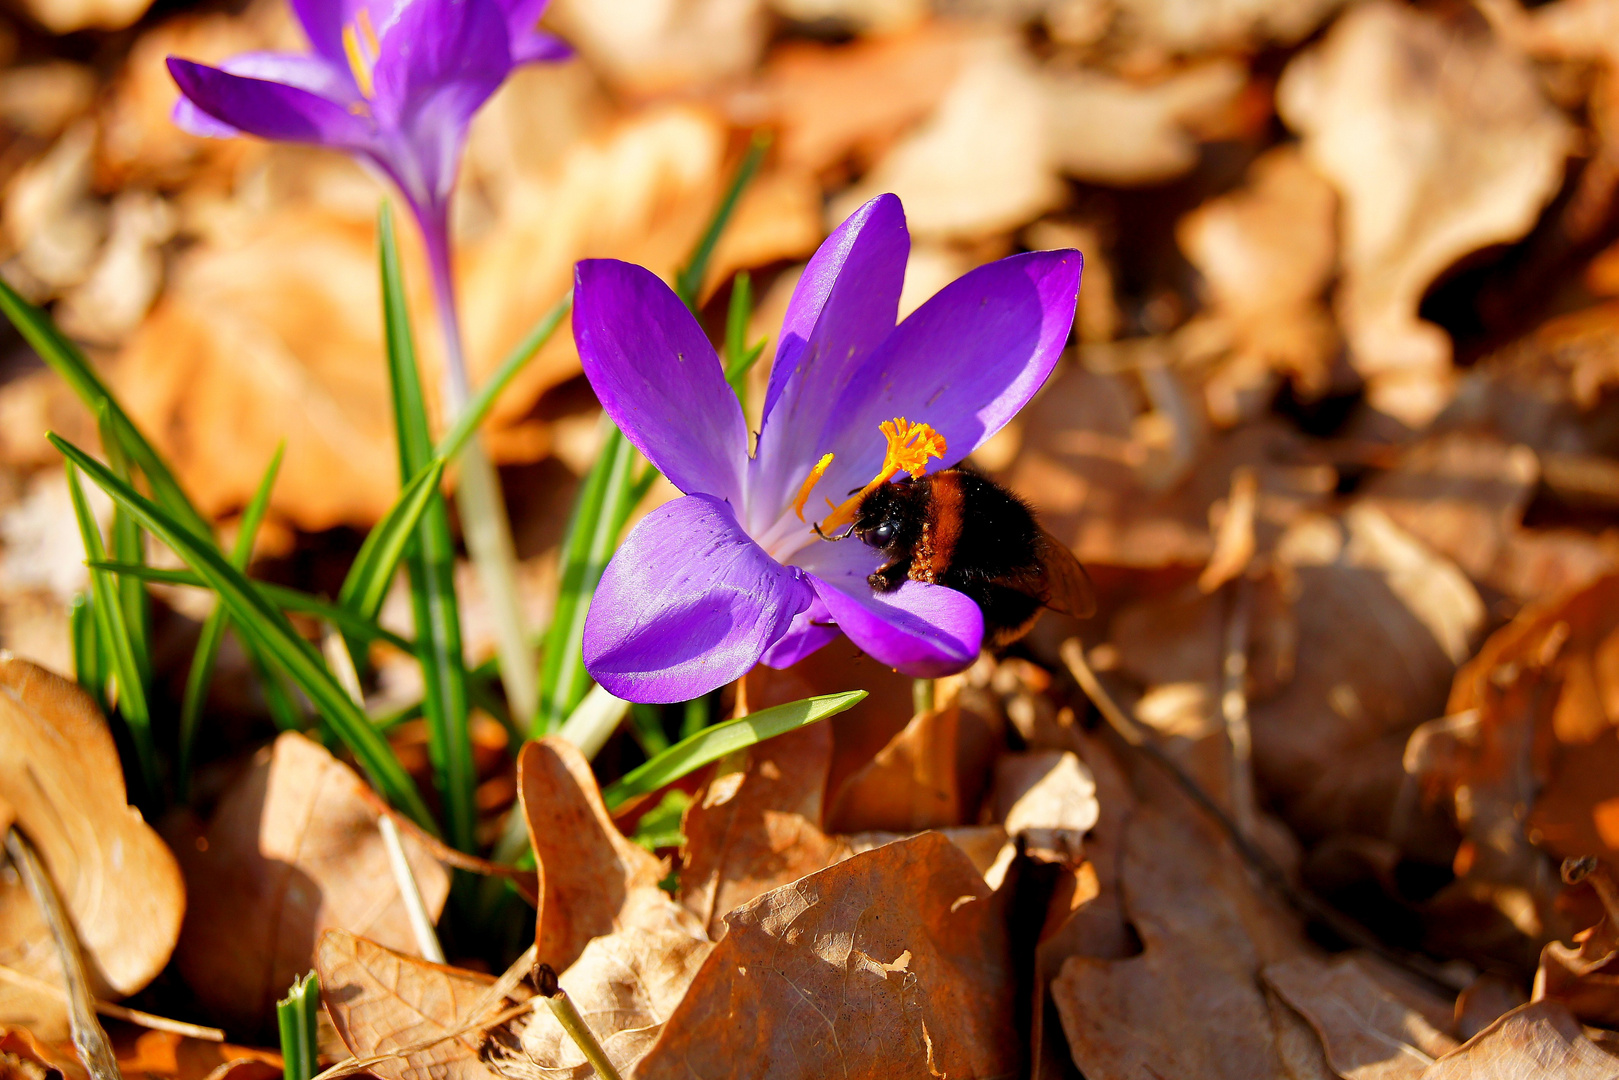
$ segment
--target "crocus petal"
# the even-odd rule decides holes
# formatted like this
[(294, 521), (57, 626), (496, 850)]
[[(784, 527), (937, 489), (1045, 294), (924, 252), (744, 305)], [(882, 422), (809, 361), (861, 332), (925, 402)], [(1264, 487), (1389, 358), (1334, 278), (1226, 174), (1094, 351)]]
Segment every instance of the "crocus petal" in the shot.
[[(436, 123), (463, 126), (511, 71), (511, 57), (505, 14), (499, 5), (483, 0), (412, 0), (399, 6), (391, 25), (380, 29), (380, 55), (374, 69), (375, 94), (374, 107), (380, 124), (413, 129), (412, 116), (429, 109)], [(435, 102), (448, 97), (451, 107)]]
[(796, 616), (786, 633), (762, 655), (760, 662), (773, 668), (782, 669), (789, 667), (833, 641), (839, 632), (824, 604), (817, 596), (810, 606)]
[(380, 35), (395, 21), (399, 9), (411, 0), (291, 0), (291, 5), (311, 44), (318, 53), (336, 65), (345, 66), (348, 61), (343, 42), (343, 30), (351, 26), (359, 33), (359, 12), (364, 10), (374, 32)]
[(819, 455), (830, 448), (815, 445), (836, 402), (837, 393), (894, 329), (909, 249), (909, 237), (900, 200), (890, 193), (871, 200), (849, 217), (819, 248), (799, 279), (788, 306), (766, 396), (757, 454), (750, 471), (748, 524), (758, 533), (780, 516)]
[(881, 422), (897, 417), (927, 423), (946, 437), (948, 453), (929, 465), (935, 471), (962, 460), (1009, 421), (1042, 385), (1061, 354), (1073, 321), (1082, 265), (1082, 255), (1072, 250), (1027, 253), (976, 268), (943, 289), (902, 322), (844, 387), (818, 440), (803, 449), (806, 456), (833, 450), (837, 455), (819, 486), (835, 494), (867, 483), (882, 464), (886, 442), (878, 431)]
[(639, 450), (682, 492), (709, 494), (740, 507), (741, 475), (748, 453), (748, 434), (743, 413), (725, 378), (717, 355), (692, 314), (669, 287), (644, 267), (613, 260), (585, 260), (577, 264), (573, 329), (583, 369), (605, 411)]
[[(335, 100), (290, 83), (240, 75), (170, 56), (167, 66), (185, 98), (201, 113), (233, 130), (272, 140), (307, 143), (359, 150), (374, 141), (368, 123), (348, 110), (340, 98)], [(216, 135), (224, 129), (209, 130), (205, 125), (199, 133)]]
[(984, 627), (982, 612), (967, 595), (945, 587), (907, 580), (894, 592), (876, 593), (865, 578), (883, 562), (882, 554), (852, 539), (833, 543), (820, 542), (801, 553), (798, 560), (806, 569), (817, 596), (837, 625), (863, 652), (911, 677), (937, 677), (963, 670), (976, 659), (982, 642)]
[(728, 505), (710, 496), (696, 495), (677, 499), (654, 510), (635, 529), (610, 562), (592, 600), (582, 639), (586, 669), (605, 689), (619, 697), (638, 702), (671, 702), (691, 699), (744, 675), (768, 648), (786, 633), (795, 616), (809, 607), (815, 595), (799, 570), (776, 563), (742, 531)]
[(537, 61), (553, 61), (565, 59), (572, 55), (572, 49), (555, 36), (538, 31), (537, 26), (550, 0), (502, 0), (511, 44), (511, 57), (514, 65)]

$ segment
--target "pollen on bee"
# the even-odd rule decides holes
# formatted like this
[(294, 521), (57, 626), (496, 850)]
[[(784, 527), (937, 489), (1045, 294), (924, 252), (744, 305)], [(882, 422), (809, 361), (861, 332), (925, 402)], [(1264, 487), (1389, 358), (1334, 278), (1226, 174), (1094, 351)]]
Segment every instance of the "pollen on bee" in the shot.
[[(878, 425), (887, 442), (883, 464), (872, 480), (842, 503), (832, 508), (831, 513), (817, 525), (823, 532), (839, 529), (853, 521), (858, 506), (866, 496), (902, 471), (917, 479), (925, 473), (928, 459), (941, 458), (948, 452), (945, 437), (926, 423), (912, 423), (902, 416)], [(800, 492), (800, 501), (794, 505), (801, 507), (809, 492), (807, 488)], [(819, 474), (812, 471), (812, 477), (819, 480)]]

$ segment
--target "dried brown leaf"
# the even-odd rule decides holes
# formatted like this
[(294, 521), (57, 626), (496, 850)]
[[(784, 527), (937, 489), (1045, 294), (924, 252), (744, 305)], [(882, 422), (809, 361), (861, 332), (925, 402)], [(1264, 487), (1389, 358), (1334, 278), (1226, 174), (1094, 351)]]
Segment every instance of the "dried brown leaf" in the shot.
[(763, 0), (696, 0), (683, 4), (650, 6), (627, 0), (560, 0), (548, 11), (547, 20), (601, 72), (626, 91), (645, 94), (684, 89), (746, 72), (754, 66), (764, 46), (767, 28)]
[[(122, 998), (144, 987), (163, 969), (174, 949), (186, 906), (185, 887), (173, 855), (127, 800), (122, 770), (111, 732), (90, 697), (76, 685), (28, 661), (0, 653), (0, 807), (36, 848), (71, 918), (94, 994), (103, 998)], [(62, 977), (51, 934), (20, 879), (0, 876), (0, 964), (57, 986)], [(44, 1039), (67, 1037), (66, 1001), (0, 980), (0, 1023), (23, 1023)]]
[[(679, 932), (630, 929), (592, 939), (574, 965), (560, 976), (559, 983), (620, 1073), (628, 1076), (652, 1045), (714, 946), (710, 943)], [(514, 1080), (587, 1080), (596, 1073), (550, 1010), (542, 1008), (515, 1022), (512, 1033), (498, 1033), (485, 1051), (485, 1059), (495, 1070)]]
[(959, 849), (938, 834), (926, 833), (860, 855), (756, 899), (728, 917), (729, 932), (715, 948), (636, 1074), (640, 1080), (698, 1076), (843, 1076), (852, 1079), (1004, 1076), (1018, 1069), (1022, 1056), (1012, 1024), (1012, 974), (1003, 914), (982, 878)]
[(592, 938), (633, 927), (654, 931), (674, 931), (701, 938), (703, 929), (689, 912), (675, 904), (657, 885), (667, 872), (660, 860), (619, 833), (607, 811), (588, 762), (572, 744), (555, 736), (525, 744), (518, 760), (519, 797), (538, 865), (537, 961), (561, 970), (572, 965)]
[(436, 1039), (431, 1045), (369, 1065), (366, 1070), (385, 1080), (486, 1080), (495, 1074), (480, 1060), (481, 1031), (461, 1031), (481, 1019), (494, 1016), (502, 1002), (484, 1001), (495, 979), (483, 974), (435, 964), (387, 948), (337, 928), (322, 933), (315, 955), (324, 1003), (339, 1034), (354, 1056), (365, 1059)]
[[(213, 1013), (247, 1031), (274, 1021), (274, 1002), (309, 968), (318, 937), (327, 928), (365, 934), (387, 947), (416, 953), (415, 938), (378, 829), (379, 805), (358, 775), (320, 746), (297, 733), (284, 733), (227, 792), (206, 831), (192, 845), (179, 845), (193, 900), (176, 957), (182, 974)], [(449, 889), (449, 874), (412, 830), (402, 831), (411, 869), (432, 918), (442, 910)]]
[(1456, 1047), (1456, 1040), (1433, 1027), (1420, 1013), (1399, 1001), (1351, 959), (1342, 959), (1330, 964), (1302, 954), (1264, 967), (1263, 979), (1288, 1004), (1308, 1020), (1324, 1044), (1328, 1064), (1346, 1080), (1416, 1080), (1433, 1061)]
[(1367, 380), (1373, 405), (1414, 427), (1434, 418), (1452, 393), (1451, 344), (1444, 332), (1416, 314), (1423, 292), (1438, 274), (1469, 251), (1523, 237), (1560, 184), (1573, 128), (1543, 97), (1533, 72), (1522, 57), (1462, 18), (1448, 20), (1383, 0), (1356, 5), (1335, 23), (1323, 42), (1291, 62), (1277, 89), (1281, 116), (1303, 136), (1304, 155), (1336, 186), (1343, 201), (1343, 282), (1337, 310), (1349, 341), (1351, 362)]
[(1553, 1002), (1538, 1002), (1518, 1007), (1422, 1073), (1421, 1080), (1536, 1080), (1541, 1077), (1556, 1077), (1560, 1080), (1614, 1080), (1619, 1077), (1619, 1060), (1602, 1051), (1584, 1032), (1563, 1006)]

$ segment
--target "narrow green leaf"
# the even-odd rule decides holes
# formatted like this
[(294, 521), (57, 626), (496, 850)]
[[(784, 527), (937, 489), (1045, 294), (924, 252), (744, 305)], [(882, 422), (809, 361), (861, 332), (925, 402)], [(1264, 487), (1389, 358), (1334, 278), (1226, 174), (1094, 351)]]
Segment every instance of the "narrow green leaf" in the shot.
[(584, 482), (561, 551), (561, 582), (552, 621), (545, 642), (540, 684), (541, 696), (540, 711), (534, 722), (535, 738), (555, 732), (585, 697), (591, 681), (582, 663), (582, 635), (590, 600), (611, 555), (630, 507), (631, 475), (638, 455), (617, 428), (611, 430), (602, 450)]
[[(145, 587), (137, 578), (118, 578), (116, 586), (130, 648), (141, 683), (142, 698), (148, 697), (152, 678), (150, 655), (150, 605)], [(115, 506), (111, 529), (112, 557), (128, 562), (144, 562), (145, 556), (141, 530), (132, 517), (120, 507)], [(114, 473), (127, 483), (133, 483), (128, 460), (113, 430), (109, 403), (103, 402), (98, 412), (98, 424), (104, 451)]]
[(65, 337), (43, 311), (29, 303), (4, 282), (0, 280), (0, 309), (48, 366), (67, 382), (95, 416), (106, 406), (114, 439), (148, 480), (156, 501), (184, 526), (200, 536), (211, 536), (211, 528), (186, 495), (161, 456), (127, 415), (78, 348)]
[(740, 402), (745, 405), (745, 383), (747, 374), (763, 353), (765, 341), (761, 341), (751, 348), (746, 345), (747, 327), (752, 315), (751, 275), (745, 270), (736, 274), (728, 311), (725, 344), (725, 378), (736, 393)]
[(843, 712), (867, 696), (866, 691), (856, 691), (820, 696), (774, 707), (708, 728), (682, 741), (629, 773), (603, 790), (603, 798), (609, 809), (616, 808), (630, 798), (657, 790), (728, 754), (789, 731)]
[(100, 641), (92, 599), (87, 593), (79, 593), (74, 596), (69, 609), (69, 625), (75, 665), (75, 680), (92, 696), (103, 713), (107, 713), (105, 662), (100, 647)]
[(445, 465), (445, 458), (436, 458), (408, 483), (387, 513), (368, 534), (346, 577), (339, 594), (339, 603), (364, 619), (374, 619), (380, 610), (399, 564), (424, 515), (439, 493), (438, 489)]
[(320, 1071), (318, 1061), (318, 1019), (320, 1007), (320, 989), (317, 974), (313, 971), (293, 981), (286, 998), (277, 1001), (277, 1019), (286, 1080), (310, 1080)]
[(759, 169), (771, 140), (768, 132), (755, 133), (744, 158), (687, 263), (676, 277), (676, 292), (689, 307), (695, 309), (711, 256), (744, 191)]
[(658, 805), (641, 814), (637, 822), (635, 834), (630, 839), (650, 851), (681, 846), (685, 839), (681, 831), (684, 814), (691, 804), (691, 796), (681, 789), (675, 788), (668, 791)]
[[(227, 622), (225, 605), (217, 603), (204, 622), (190, 666), (183, 698), (179, 729), (179, 748), (176, 783), (177, 794), (181, 801), (188, 801), (194, 741)], [(257, 535), (268, 510), (271, 495), (284, 455), (284, 441), (276, 450), (252, 498), (244, 509), (236, 539), (229, 557), (231, 564), (239, 570), (246, 571)], [(121, 580), (138, 580), (130, 576)]]
[[(429, 752), (452, 844), (465, 851), (476, 850), (476, 775), (468, 723), (469, 700), (464, 663), (458, 605), (454, 587), (454, 547), (445, 500), (434, 483), (405, 559), (410, 584), (418, 658), (424, 678), (424, 712), (429, 734)], [(391, 213), (385, 205), (379, 220), (380, 260), (387, 358), (402, 486), (428, 468), (434, 459)]]
[(454, 460), (482, 423), (502, 391), (552, 337), (571, 308), (573, 297), (571, 291), (545, 315), (524, 340), (511, 351), (494, 373), (474, 394), (449, 430), (441, 437), (434, 454), (447, 461)]
[(53, 445), (119, 504), (130, 510), (141, 524), (176, 552), (221, 598), (238, 630), (261, 647), (267, 657), (290, 677), (336, 731), (382, 795), (431, 832), (437, 829), (408, 775), (366, 717), (329, 674), (319, 653), (295, 631), (287, 617), (213, 546), (180, 523), (166, 509), (145, 498), (78, 447), (56, 435), (49, 435)]
[[(119, 595), (117, 578), (104, 571), (91, 570), (91, 599), (102, 653), (110, 660), (111, 674), (116, 681), (117, 710), (129, 729), (139, 765), (146, 798), (155, 798), (159, 792), (156, 757), (144, 684), (139, 671)], [(84, 493), (77, 471), (70, 466), (65, 470), (71, 499), (88, 562), (100, 562), (105, 556), (101, 533)], [(105, 467), (85, 456), (96, 469), (105, 471)]]
[(681, 733), (682, 739), (691, 737), (709, 726), (711, 718), (711, 707), (709, 694), (683, 702)]
[(660, 706), (633, 702), (630, 707), (631, 731), (637, 742), (650, 759), (669, 748), (670, 743), (662, 725)]
[[(413, 642), (336, 604), (292, 588), (261, 581), (251, 581), (255, 588), (276, 607), (333, 623), (342, 632), (366, 642), (381, 641), (408, 653), (414, 653), (415, 646)], [(162, 568), (111, 561), (104, 561), (90, 564), (93, 568), (106, 570), (116, 574), (133, 576), (148, 582), (205, 589), (213, 588), (204, 577), (191, 570)]]

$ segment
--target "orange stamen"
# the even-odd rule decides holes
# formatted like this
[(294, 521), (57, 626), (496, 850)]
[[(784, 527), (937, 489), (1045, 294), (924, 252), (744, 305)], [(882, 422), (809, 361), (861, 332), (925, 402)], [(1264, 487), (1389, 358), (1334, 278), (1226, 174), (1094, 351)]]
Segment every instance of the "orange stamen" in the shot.
[[(351, 25), (344, 28), (342, 32), (343, 48), (356, 84), (363, 96), (368, 99), (373, 98), (374, 88), (372, 77), (372, 61), (362, 49), (355, 27)], [(369, 25), (368, 17), (364, 22)]]
[[(925, 423), (913, 424), (902, 417), (880, 424), (880, 430), (888, 441), (883, 464), (876, 476), (859, 491), (832, 509), (831, 513), (818, 524), (822, 532), (832, 532), (853, 522), (859, 505), (865, 497), (902, 471), (918, 479), (924, 474), (928, 459), (944, 456), (947, 450), (945, 437)], [(807, 490), (800, 495), (807, 498)]]
[(794, 510), (799, 520), (804, 521), (804, 507), (812, 490), (819, 481), (833, 460), (835, 454), (827, 453), (818, 462), (810, 472), (792, 504)]
[(369, 55), (373, 62), (380, 57), (380, 44), (367, 8), (361, 7), (357, 13), (356, 21), (361, 34), (369, 50)]

